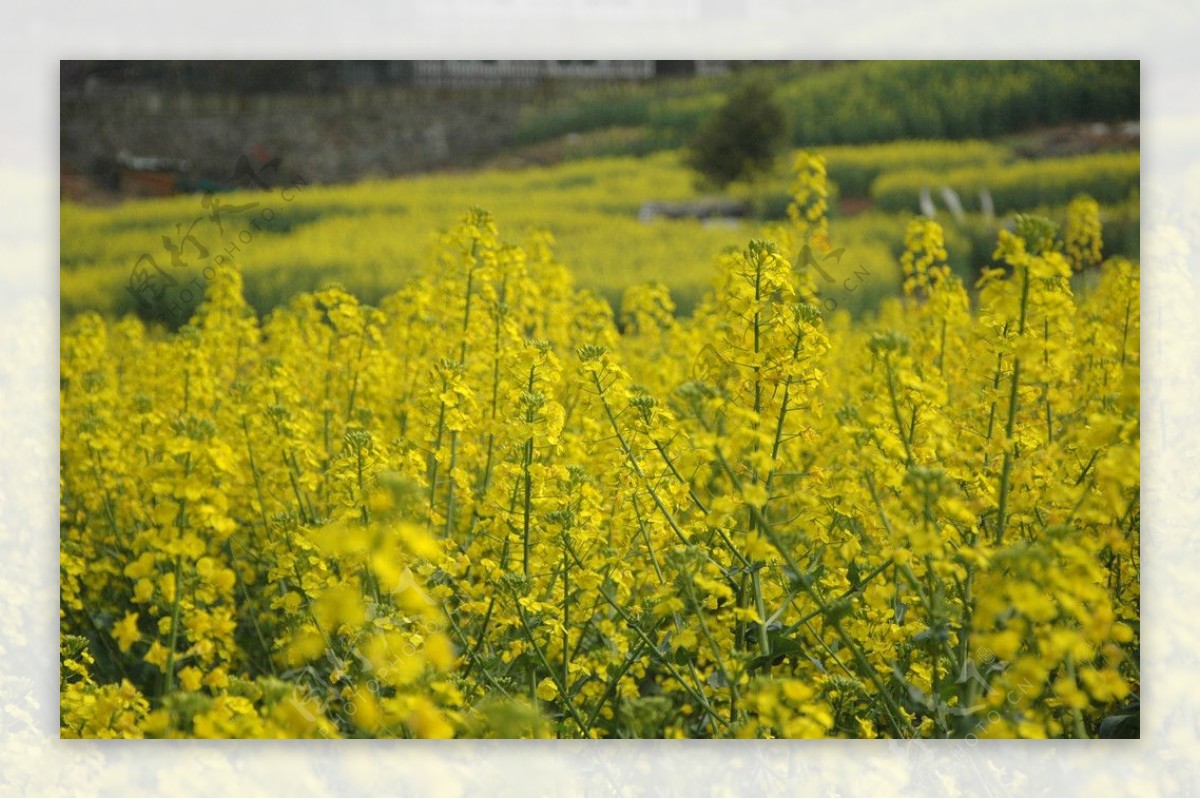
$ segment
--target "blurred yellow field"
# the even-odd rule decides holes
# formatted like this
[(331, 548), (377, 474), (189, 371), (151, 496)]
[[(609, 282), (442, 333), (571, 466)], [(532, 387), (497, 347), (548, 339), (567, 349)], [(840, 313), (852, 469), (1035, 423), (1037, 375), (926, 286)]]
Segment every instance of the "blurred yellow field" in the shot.
[[(570, 268), (575, 282), (617, 306), (627, 285), (659, 281), (668, 287), (681, 314), (689, 314), (709, 287), (717, 255), (741, 248), (757, 229), (747, 220), (637, 219), (642, 201), (685, 201), (703, 196), (675, 151), (648, 156), (588, 159), (546, 167), (443, 174), (339, 186), (303, 185), (270, 201), (259, 191), (221, 195), (230, 207), (263, 206), (228, 218), (232, 223), (225, 234), (217, 234), (197, 196), (131, 202), (111, 208), (62, 205), (61, 302), (65, 317), (87, 310), (118, 316), (142, 310), (128, 287), (131, 273), (144, 253), (163, 253), (157, 242), (199, 223), (201, 245), (237, 264), (243, 275), (246, 298), (261, 315), (288, 302), (293, 295), (335, 283), (368, 304), (375, 304), (421, 273), (436, 256), (438, 232), (448, 230), (467, 207), (487, 207), (517, 237), (544, 230), (554, 235), (557, 257)], [(856, 314), (875, 309), (882, 297), (895, 296), (900, 286), (899, 260), (907, 221), (916, 211), (920, 176), (973, 172), (967, 187), (1011, 185), (1013, 174), (1054, 184), (1049, 204), (1033, 193), (1019, 209), (1038, 209), (1062, 221), (1065, 201), (1090, 187), (1090, 172), (1059, 166), (1070, 159), (1019, 162), (1008, 148), (985, 142), (901, 142), (882, 145), (829, 148), (830, 194), (865, 198), (872, 184), (883, 183), (891, 212), (870, 211), (831, 219), (832, 229), (853, 267), (868, 270), (872, 279), (857, 292), (828, 286), (838, 305)], [(970, 284), (1004, 219), (984, 220), (974, 207), (961, 224), (944, 211), (951, 262)], [(1137, 253), (1137, 201), (1118, 191), (1105, 206), (1113, 254)], [(784, 210), (790, 176), (782, 171), (769, 189), (771, 202)], [(1133, 167), (1136, 176), (1137, 153), (1107, 158)], [(193, 311), (200, 298), (197, 290), (185, 308)], [(274, 218), (268, 223), (255, 215), (267, 210)], [(184, 268), (182, 283), (197, 275)], [(977, 202), (969, 191), (963, 200)]]

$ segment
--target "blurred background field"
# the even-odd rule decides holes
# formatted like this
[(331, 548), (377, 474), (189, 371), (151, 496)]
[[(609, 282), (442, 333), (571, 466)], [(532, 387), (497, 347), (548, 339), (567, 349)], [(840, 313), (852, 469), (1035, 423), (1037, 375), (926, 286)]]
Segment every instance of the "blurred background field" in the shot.
[(703, 118), (717, 109), (739, 80), (760, 79), (773, 85), (788, 117), (791, 142), (797, 146), (867, 143), (905, 139), (967, 139), (990, 138), (1081, 120), (1136, 119), (1140, 110), (1138, 62), (1021, 61), (911, 62), (805, 62), (771, 65), (753, 64), (739, 74), (724, 74), (665, 84), (618, 84), (581, 91), (551, 103), (524, 109), (516, 136), (517, 142), (531, 143), (571, 134), (624, 127), (639, 131), (627, 146), (647, 150), (682, 146)]
[[(398, 289), (430, 259), (438, 232), (451, 228), (470, 206), (486, 207), (512, 240), (546, 229), (578, 283), (616, 304), (627, 285), (651, 281), (667, 284), (681, 313), (688, 314), (708, 287), (715, 258), (729, 248), (739, 248), (766, 223), (785, 215), (794, 150), (813, 149), (827, 158), (831, 191), (831, 241), (846, 253), (838, 268), (870, 274), (852, 291), (830, 286), (829, 298), (854, 314), (869, 313), (882, 298), (897, 292), (904, 229), (912, 214), (933, 212), (946, 228), (951, 264), (969, 280), (990, 261), (996, 231), (1017, 212), (1035, 210), (1061, 222), (1070, 199), (1084, 192), (1102, 203), (1105, 254), (1137, 257), (1139, 242), (1138, 66), (1136, 62), (873, 62), (710, 65), (680, 76), (631, 80), (536, 79), (527, 85), (463, 78), (444, 86), (395, 87), (391, 85), (296, 87), (277, 75), (257, 78), (228, 111), (189, 74), (96, 73), (82, 66), (64, 72), (64, 173), (61, 215), (61, 301), (64, 320), (87, 309), (110, 315), (146, 312), (129, 289), (131, 270), (146, 253), (167, 271), (173, 268), (163, 246), (199, 219), (210, 255), (223, 254), (251, 217), (268, 207), (274, 215), (226, 257), (242, 267), (248, 300), (262, 314), (300, 293), (336, 282), (371, 304)], [(769, 86), (787, 122), (786, 147), (771, 170), (752, 184), (705, 185), (687, 165), (686, 144), (737, 87), (751, 82)], [(404, 109), (407, 102), (435, 115), (419, 137), (425, 149), (403, 162), (375, 129), (388, 124), (375, 102)], [(481, 96), (479, 126), (494, 125), (496, 142), (457, 145), (452, 120), (428, 111), (443, 105), (470, 119), (469, 100)], [(323, 145), (344, 155), (306, 158), (301, 131), (315, 108), (342, 108)], [(270, 190), (238, 188), (219, 178), (248, 150), (259, 168), (276, 159)], [(226, 208), (259, 206), (226, 216), (219, 236), (203, 204), (215, 195)], [(129, 116), (128, 131), (106, 116), (114, 106), (159, 109)], [(185, 99), (205, 113), (181, 119), (168, 113)], [(154, 159), (137, 160), (127, 149), (159, 142)], [(203, 147), (194, 143), (197, 127), (209, 137)], [(211, 121), (225, 113), (225, 132)], [(104, 135), (87, 137), (89, 123)], [(284, 202), (279, 188), (294, 185)]]

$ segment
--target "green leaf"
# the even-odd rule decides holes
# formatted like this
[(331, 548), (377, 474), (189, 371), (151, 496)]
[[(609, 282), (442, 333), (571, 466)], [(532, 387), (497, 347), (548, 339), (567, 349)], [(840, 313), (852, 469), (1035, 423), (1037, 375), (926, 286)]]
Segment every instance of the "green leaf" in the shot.
[(835, 624), (850, 613), (853, 608), (852, 604), (848, 598), (843, 597), (836, 600), (828, 606), (825, 614), (825, 618), (829, 624)]
[(1105, 717), (1101, 722), (1098, 734), (1101, 739), (1140, 739), (1140, 702), (1135, 702), (1115, 714)]

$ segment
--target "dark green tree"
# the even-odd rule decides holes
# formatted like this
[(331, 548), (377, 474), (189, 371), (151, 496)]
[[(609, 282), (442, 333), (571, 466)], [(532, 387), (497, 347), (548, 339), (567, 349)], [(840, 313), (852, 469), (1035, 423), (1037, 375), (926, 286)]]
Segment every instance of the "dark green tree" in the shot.
[(733, 92), (720, 109), (703, 123), (691, 143), (686, 158), (688, 165), (699, 173), (706, 181), (720, 189), (738, 180), (755, 181), (768, 173), (787, 139), (787, 125), (784, 111), (775, 100), (770, 89), (761, 83), (747, 83)]

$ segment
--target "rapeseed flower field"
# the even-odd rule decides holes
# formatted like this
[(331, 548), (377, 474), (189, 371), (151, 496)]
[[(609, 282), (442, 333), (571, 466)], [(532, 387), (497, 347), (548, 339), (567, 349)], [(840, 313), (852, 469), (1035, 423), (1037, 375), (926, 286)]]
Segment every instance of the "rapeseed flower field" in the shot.
[[(1085, 196), (1071, 202), (1064, 225), (1023, 213), (997, 234), (991, 260), (973, 286), (950, 268), (944, 227), (922, 216), (906, 223), (895, 297), (857, 321), (830, 300), (826, 287), (871, 281), (829, 222), (828, 166), (819, 154), (798, 154), (787, 219), (744, 235), (739, 247), (679, 261), (708, 283), (690, 315), (677, 315), (673, 292), (661, 282), (632, 282), (614, 306), (577, 284), (550, 234), (512, 230), (503, 212), (467, 211), (409, 283), (370, 305), (339, 286), (301, 293), (259, 316), (247, 301), (238, 263), (216, 267), (200, 307), (178, 331), (82, 309), (63, 324), (61, 350), (61, 732), (64, 737), (1098, 738), (1135, 703), (1139, 688), (1139, 264), (1104, 255), (1100, 205)], [(64, 213), (64, 236), (85, 222)]]

